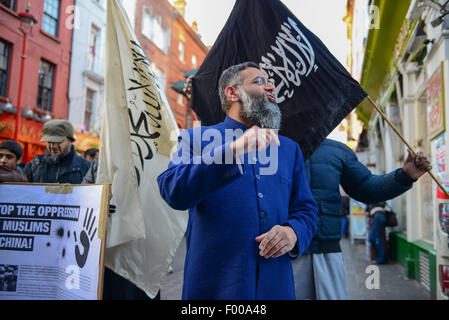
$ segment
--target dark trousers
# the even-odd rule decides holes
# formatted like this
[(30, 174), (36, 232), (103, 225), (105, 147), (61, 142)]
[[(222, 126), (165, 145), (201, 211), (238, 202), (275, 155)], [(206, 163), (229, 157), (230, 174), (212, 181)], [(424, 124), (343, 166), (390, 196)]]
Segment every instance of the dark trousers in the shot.
[(348, 219), (345, 215), (342, 220), (342, 229), (341, 233), (343, 237), (347, 237), (348, 235), (348, 233), (349, 229), (348, 231), (349, 221)]
[(386, 263), (387, 259), (382, 234), (385, 227), (386, 217), (384, 213), (379, 212), (374, 214), (372, 218), (371, 228), (369, 236), (369, 241), (374, 247), (376, 255), (376, 263), (379, 264)]
[[(144, 291), (140, 289), (131, 282), (117, 274), (105, 267), (104, 277), (103, 294), (103, 300), (152, 300)], [(157, 296), (153, 300), (160, 300), (160, 291)]]

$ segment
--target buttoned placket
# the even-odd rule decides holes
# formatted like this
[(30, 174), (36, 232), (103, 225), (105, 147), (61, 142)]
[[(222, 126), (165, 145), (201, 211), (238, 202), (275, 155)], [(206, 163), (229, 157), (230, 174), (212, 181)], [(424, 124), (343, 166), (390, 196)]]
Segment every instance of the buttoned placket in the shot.
[(257, 197), (258, 209), (259, 224), (260, 230), (263, 230), (264, 220), (267, 215), (265, 208), (266, 197), (267, 195), (263, 193), (262, 182), (262, 178), (260, 174), (260, 167), (257, 155), (257, 152), (253, 152), (248, 154), (248, 159), (251, 159), (250, 163), (252, 169), (251, 171), (253, 175), (255, 184), (255, 189)]

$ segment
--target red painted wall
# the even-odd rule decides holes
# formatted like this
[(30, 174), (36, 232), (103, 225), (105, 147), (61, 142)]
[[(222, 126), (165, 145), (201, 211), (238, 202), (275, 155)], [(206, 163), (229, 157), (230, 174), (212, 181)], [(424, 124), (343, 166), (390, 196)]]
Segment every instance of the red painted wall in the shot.
[[(194, 69), (191, 62), (192, 54), (196, 55), (199, 67), (207, 54), (208, 49), (202, 42), (199, 37), (186, 22), (174, 7), (173, 8), (167, 0), (138, 0), (136, 6), (136, 10), (135, 33), (148, 59), (156, 64), (158, 68), (164, 71), (166, 75), (166, 96), (179, 127), (183, 128), (187, 128), (187, 114), (190, 110), (187, 98), (183, 97), (183, 104), (178, 104), (178, 93), (170, 87), (175, 82), (185, 80), (184, 72)], [(160, 16), (163, 28), (170, 30), (170, 44), (167, 53), (162, 51), (150, 40), (142, 34), (142, 13), (144, 5), (150, 7), (154, 16)], [(185, 50), (184, 63), (178, 59), (178, 43), (182, 38), (185, 45)], [(196, 116), (192, 110), (192, 119), (196, 121)]]
[[(34, 108), (37, 103), (38, 81), (38, 73), (41, 59), (47, 60), (55, 65), (53, 85), (51, 114), (53, 118), (67, 118), (68, 112), (68, 87), (70, 64), (70, 59), (72, 40), (72, 29), (66, 27), (66, 22), (71, 22), (70, 17), (73, 10), (69, 11), (70, 6), (74, 4), (74, 0), (61, 0), (59, 10), (58, 33), (56, 38), (42, 30), (42, 25), (44, 10), (44, 0), (17, 0), (16, 9), (15, 11), (10, 10), (0, 4), (0, 38), (12, 44), (10, 55), (6, 95), (10, 100), (14, 107), (17, 105), (19, 82), (20, 68), (22, 49), (23, 35), (19, 28), (19, 21), (17, 13), (25, 11), (27, 3), (31, 3), (30, 12), (38, 19), (38, 23), (33, 27), (32, 34), (28, 36), (23, 87), (21, 105), (23, 109)], [(69, 13), (65, 13), (67, 9)]]

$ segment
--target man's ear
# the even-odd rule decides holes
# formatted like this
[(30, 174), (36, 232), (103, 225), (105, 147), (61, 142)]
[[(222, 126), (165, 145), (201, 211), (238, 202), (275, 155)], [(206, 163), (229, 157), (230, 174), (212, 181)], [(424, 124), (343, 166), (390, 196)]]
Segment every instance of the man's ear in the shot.
[(16, 165), (20, 165), (18, 164), (22, 163), (23, 156), (21, 157), (20, 158), (16, 160)]
[(224, 91), (224, 92), (228, 99), (232, 102), (236, 102), (240, 101), (240, 99), (238, 95), (236, 93), (236, 88), (232, 86), (227, 86)]

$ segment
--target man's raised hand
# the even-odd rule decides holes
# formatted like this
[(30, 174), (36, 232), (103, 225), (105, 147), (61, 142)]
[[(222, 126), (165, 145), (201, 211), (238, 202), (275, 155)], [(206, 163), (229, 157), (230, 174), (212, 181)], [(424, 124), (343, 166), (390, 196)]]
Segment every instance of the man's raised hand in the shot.
[(278, 147), (280, 143), (277, 133), (271, 129), (259, 128), (258, 126), (254, 126), (249, 129), (240, 137), (231, 143), (230, 146), (236, 158), (244, 154), (254, 151), (263, 151), (270, 145), (271, 141), (275, 142)]

